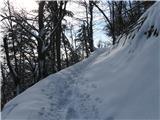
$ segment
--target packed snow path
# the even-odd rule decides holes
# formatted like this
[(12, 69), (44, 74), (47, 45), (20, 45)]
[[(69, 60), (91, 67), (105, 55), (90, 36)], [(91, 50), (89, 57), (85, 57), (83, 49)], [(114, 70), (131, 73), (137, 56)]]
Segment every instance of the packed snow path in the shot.
[[(90, 100), (90, 96), (87, 92), (81, 93), (80, 92), (79, 87), (83, 86), (87, 80), (83, 77), (88, 71), (89, 67), (98, 57), (99, 56), (103, 53), (107, 54), (105, 49), (101, 49), (96, 52), (92, 54), (88, 60), (85, 60), (79, 63), (60, 72), (53, 75), (51, 75), (42, 81), (32, 87), (20, 95), (22, 99), (20, 101), (15, 99), (16, 103), (6, 106), (6, 112), (4, 109), (4, 114), (2, 114), (2, 118), (6, 116), (6, 120), (13, 119), (19, 119), (23, 120), (24, 118), (28, 120), (61, 120), (72, 119), (82, 117), (81, 113), (82, 114), (86, 114), (84, 118), (94, 118), (98, 117), (98, 111), (96, 110), (96, 106), (93, 104), (89, 104)], [(96, 88), (96, 85), (92, 84), (91, 86), (87, 86), (87, 88)], [(99, 98), (95, 98), (95, 101), (100, 102), (101, 102)], [(11, 111), (15, 111), (18, 113), (18, 116), (13, 112), (13, 115)], [(19, 110), (19, 106), (23, 108)], [(30, 98), (29, 101), (26, 99)], [(18, 103), (21, 102), (20, 104)]]
[[(85, 106), (87, 101), (90, 99), (88, 99), (90, 95), (86, 93), (80, 93), (78, 86), (83, 85), (86, 80), (83, 78), (83, 74), (87, 73), (87, 71), (85, 69), (89, 68), (88, 67), (97, 56), (98, 58), (98, 54), (99, 54), (105, 51), (103, 50), (101, 50), (95, 54), (97, 55), (90, 57), (88, 61), (83, 61), (83, 62), (76, 65), (74, 67), (63, 70), (59, 73), (54, 76), (55, 77), (50, 76), (46, 79), (52, 79), (52, 83), (51, 81), (43, 90), (42, 88), (42, 92), (45, 96), (45, 98), (47, 98), (48, 103), (47, 107), (46, 104), (43, 106), (39, 112), (39, 113), (41, 117), (37, 119), (47, 120), (45, 119), (52, 120), (53, 118), (56, 120), (64, 120), (69, 119), (78, 118), (79, 114), (80, 114), (76, 107), (77, 103), (79, 103), (81, 104), (78, 104), (78, 108), (80, 108), (82, 112), (90, 112), (89, 116), (88, 116), (89, 118), (91, 114), (92, 115), (94, 119), (96, 115), (95, 112), (98, 112), (94, 110), (94, 109), (95, 106)], [(93, 110), (86, 110), (88, 109), (92, 109), (93, 107)]]

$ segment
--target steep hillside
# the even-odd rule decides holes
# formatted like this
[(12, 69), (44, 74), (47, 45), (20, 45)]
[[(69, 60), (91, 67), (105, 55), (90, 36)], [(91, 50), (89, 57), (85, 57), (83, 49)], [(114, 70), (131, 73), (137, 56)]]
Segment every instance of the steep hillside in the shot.
[(159, 93), (160, 79), (159, 75), (160, 61), (160, 13), (160, 2), (156, 2), (151, 8), (147, 10), (141, 18), (142, 22), (138, 23), (132, 31), (127, 37), (123, 36), (120, 41), (119, 45), (115, 48), (98, 49), (87, 59), (79, 63), (57, 73), (49, 76), (24, 92), (9, 102), (4, 108), (2, 112), (2, 120), (70, 120), (91, 120), (95, 119), (100, 120), (138, 120), (156, 120), (160, 119), (159, 106)]

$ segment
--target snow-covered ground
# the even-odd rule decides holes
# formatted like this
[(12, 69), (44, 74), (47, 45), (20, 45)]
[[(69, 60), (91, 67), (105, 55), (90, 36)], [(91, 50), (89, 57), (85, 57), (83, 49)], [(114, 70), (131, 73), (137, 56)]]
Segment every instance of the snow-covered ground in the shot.
[(135, 34), (134, 40), (127, 38), (126, 42), (123, 47), (124, 37), (122, 38), (119, 45), (115, 48), (97, 49), (90, 57), (83, 61), (48, 77), (33, 86), (9, 102), (4, 108), (2, 112), (2, 119), (5, 120), (160, 120), (159, 101), (160, 93), (159, 89), (160, 83), (160, 32), (158, 36), (151, 35), (148, 39), (146, 33), (154, 24), (154, 30), (160, 31), (160, 2), (158, 2), (150, 8), (142, 17), (148, 17), (140, 28), (138, 32), (136, 30), (130, 35)]

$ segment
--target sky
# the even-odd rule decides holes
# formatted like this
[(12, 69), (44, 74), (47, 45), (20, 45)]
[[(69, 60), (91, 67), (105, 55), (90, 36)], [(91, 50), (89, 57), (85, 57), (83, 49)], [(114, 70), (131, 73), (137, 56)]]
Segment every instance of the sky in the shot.
[[(94, 18), (93, 21), (95, 25), (93, 26), (94, 32), (94, 36), (93, 34), (94, 39), (94, 43), (96, 47), (97, 45), (99, 40), (106, 41), (110, 40), (110, 38), (105, 35), (105, 30), (104, 32), (103, 28), (105, 24), (105, 22), (102, 15), (96, 10), (96, 8), (93, 9), (95, 10), (96, 14), (94, 14)], [(32, 11), (30, 10), (37, 9), (38, 7), (38, 3), (37, 5), (36, 0), (10, 0), (12, 5), (16, 7), (14, 8), (17, 9), (17, 10), (21, 8), (26, 9), (28, 11)], [(85, 14), (84, 9), (82, 6), (78, 5), (77, 4), (72, 2), (72, 3), (70, 2), (68, 3), (67, 4), (67, 9), (70, 10), (74, 13), (74, 17), (78, 17), (79, 18), (84, 17)], [(74, 26), (74, 27), (78, 26), (77, 27), (81, 24), (79, 22), (71, 18), (67, 18), (67, 21), (72, 23)], [(3, 6), (3, 1), (5, 0), (0, 0), (0, 8), (4, 7)]]

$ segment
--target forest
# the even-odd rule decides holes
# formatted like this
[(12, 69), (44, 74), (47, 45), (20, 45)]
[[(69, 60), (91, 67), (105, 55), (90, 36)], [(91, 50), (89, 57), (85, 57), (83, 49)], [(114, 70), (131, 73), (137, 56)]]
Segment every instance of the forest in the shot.
[[(93, 35), (96, 30), (94, 30), (94, 19), (95, 10), (103, 16), (103, 20), (105, 21), (105, 25), (101, 26), (106, 35), (111, 38), (111, 42), (112, 46), (116, 46), (121, 38), (121, 37), (126, 36), (135, 29), (136, 29), (135, 24), (138, 19), (138, 24), (143, 24), (145, 18), (140, 20), (139, 19), (142, 14), (152, 5), (156, 2), (154, 1), (104, 1), (106, 0), (98, 1), (90, 1), (85, 0), (79, 1), (37, 1), (38, 8), (35, 8), (33, 11), (29, 12), (26, 10), (22, 9), (18, 11), (16, 9), (9, 0), (4, 1), (5, 6), (0, 14), (1, 24), (2, 29), (0, 34), (2, 35), (1, 42), (2, 40), (1, 51), (1, 109), (3, 109), (4, 105), (13, 98), (15, 97), (44, 78), (51, 74), (54, 74), (87, 58), (98, 48), (106, 47), (108, 46), (101, 41), (100, 40), (97, 46), (94, 43), (94, 39)], [(83, 7), (84, 13), (85, 18), (75, 18), (73, 12), (66, 8), (73, 2)], [(68, 23), (66, 17), (72, 18), (77, 20), (81, 24), (77, 24), (78, 30), (74, 31), (72, 23)], [(147, 37), (150, 37), (153, 31), (151, 30), (147, 33)], [(132, 36), (132, 40), (135, 35)], [(155, 32), (158, 35), (159, 34)]]

